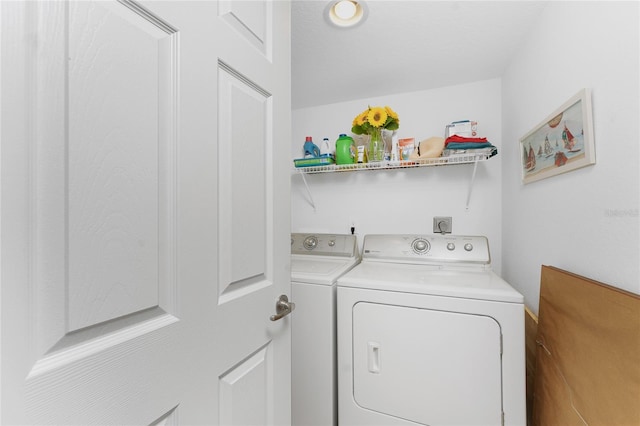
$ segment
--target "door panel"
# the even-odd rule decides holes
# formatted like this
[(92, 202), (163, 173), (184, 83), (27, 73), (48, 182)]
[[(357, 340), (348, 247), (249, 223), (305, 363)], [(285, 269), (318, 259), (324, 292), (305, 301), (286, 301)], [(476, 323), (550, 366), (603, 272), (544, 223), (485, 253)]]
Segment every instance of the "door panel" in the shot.
[(168, 258), (176, 242), (170, 230), (175, 228), (175, 217), (169, 207), (174, 204), (175, 180), (167, 176), (175, 167), (175, 132), (175, 117), (168, 113), (177, 106), (170, 89), (178, 83), (170, 71), (175, 68), (176, 53), (169, 50), (176, 33), (149, 12), (144, 17), (123, 3), (74, 2), (69, 12), (68, 107), (66, 153), (67, 174), (60, 186), (66, 186), (65, 196), (67, 214), (64, 218), (68, 226), (66, 263), (68, 270), (67, 297), (69, 332), (159, 306), (159, 296), (171, 282), (170, 271), (175, 269), (175, 259)]
[[(222, 62), (219, 71), (219, 132), (220, 138), (218, 162), (220, 187), (219, 222), (220, 235), (219, 242), (220, 285), (221, 303), (271, 284), (272, 275), (267, 270), (268, 262), (267, 255), (272, 236), (267, 236), (269, 215), (266, 199), (269, 195), (266, 171), (267, 153), (273, 149), (271, 140), (266, 131), (271, 126), (270, 119), (272, 115), (269, 98), (270, 94)], [(247, 123), (247, 117), (252, 117), (251, 123)]]
[[(176, 122), (167, 112), (176, 106), (168, 94), (176, 79), (166, 70), (176, 62), (164, 46), (172, 36), (156, 25), (125, 5), (104, 2), (92, 5), (80, 2), (68, 4), (32, 3), (26, 12), (31, 15), (43, 45), (29, 57), (31, 81), (26, 106), (29, 115), (30, 139), (27, 198), (30, 214), (33, 279), (30, 291), (31, 305), (38, 317), (34, 332), (35, 357), (132, 324), (132, 316), (138, 315), (140, 321), (149, 318), (148, 309), (163, 305), (163, 312), (170, 312), (173, 281), (169, 279), (176, 262), (168, 255), (174, 243), (170, 229), (175, 227), (175, 217), (167, 207), (173, 203), (175, 158), (167, 154), (174, 150), (175, 139), (171, 134)], [(154, 87), (142, 84), (138, 90), (128, 83), (126, 73), (151, 73)], [(121, 33), (130, 41), (127, 29), (146, 41), (144, 47), (135, 42), (125, 52), (119, 49)], [(142, 55), (137, 69), (130, 69), (129, 60)], [(148, 55), (149, 40), (159, 46)], [(153, 35), (139, 31), (140, 26), (153, 31)], [(123, 20), (115, 11), (132, 20)], [(134, 78), (134, 87), (142, 82)], [(161, 74), (164, 84), (158, 85)]]
[(274, 424), (274, 414), (272, 409), (273, 381), (273, 372), (272, 348), (266, 346), (242, 361), (220, 377), (220, 393), (219, 397), (220, 415), (220, 425), (238, 426), (255, 425), (263, 425)]
[(256, 47), (260, 53), (270, 58), (271, 48), (271, 44), (270, 35), (272, 31), (272, 2), (248, 1), (219, 1), (219, 15), (226, 23), (236, 31), (250, 44)]
[(151, 423), (151, 426), (178, 426), (177, 415), (177, 408), (174, 408), (164, 415), (157, 420)]
[(1, 302), (2, 327), (0, 423), (6, 424), (227, 424), (287, 424), (290, 420), (290, 320), (270, 321), (279, 294), (289, 294), (289, 175), (286, 161), (290, 128), (289, 2), (193, 2), (116, 0), (112, 1), (0, 2), (2, 55), (1, 92)]
[[(134, 3), (34, 3), (25, 11), (45, 45), (31, 53), (28, 71), (34, 80), (27, 106), (33, 128), (27, 178), (31, 184), (26, 195), (32, 253), (27, 260), (32, 273), (25, 309), (29, 312), (28, 355), (32, 362), (24, 386), (24, 404), (28, 422), (43, 423), (109, 422), (122, 417), (145, 423), (164, 414), (175, 404), (158, 392), (153, 403), (145, 403), (146, 396), (135, 390), (143, 383), (154, 385), (174, 383), (175, 374), (166, 374), (159, 366), (175, 359), (166, 349), (175, 345), (175, 282), (171, 271), (175, 270), (174, 236), (175, 216), (169, 208), (174, 202), (175, 180), (171, 174), (175, 167), (175, 138), (170, 130), (177, 124), (168, 112), (176, 105), (170, 94), (177, 81), (170, 71), (175, 65), (175, 54), (168, 51), (176, 32), (150, 12), (142, 15)], [(155, 355), (157, 364), (146, 367), (148, 354)], [(123, 373), (117, 380), (112, 379), (114, 371)], [(109, 399), (110, 408), (102, 403)]]
[[(280, 155), (289, 137), (289, 128), (285, 126), (290, 116), (288, 80), (290, 72), (282, 55), (287, 54), (289, 41), (281, 36), (289, 31), (288, 4), (284, 2), (258, 1), (239, 2), (234, 1), (217, 4), (221, 24), (217, 29), (217, 37), (225, 41), (217, 52), (218, 84), (218, 102), (217, 187), (219, 192), (218, 219), (218, 318), (216, 330), (226, 338), (238, 340), (235, 344), (221, 351), (218, 365), (220, 417), (221, 424), (290, 424), (290, 407), (284, 411), (272, 409), (283, 405), (281, 398), (290, 406), (290, 326), (288, 317), (272, 323), (269, 318), (274, 312), (279, 292), (285, 282), (286, 294), (290, 294), (289, 219), (288, 215), (289, 165), (286, 155)], [(258, 410), (262, 403), (267, 407), (266, 411)]]

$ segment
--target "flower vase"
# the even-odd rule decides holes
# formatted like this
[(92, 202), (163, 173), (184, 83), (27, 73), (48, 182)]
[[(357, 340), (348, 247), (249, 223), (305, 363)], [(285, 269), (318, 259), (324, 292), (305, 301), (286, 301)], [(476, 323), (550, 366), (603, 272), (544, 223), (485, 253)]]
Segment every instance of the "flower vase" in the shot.
[(375, 128), (370, 135), (370, 139), (368, 147), (368, 162), (374, 163), (375, 162), (380, 162), (384, 160), (384, 148), (385, 146), (381, 128)]

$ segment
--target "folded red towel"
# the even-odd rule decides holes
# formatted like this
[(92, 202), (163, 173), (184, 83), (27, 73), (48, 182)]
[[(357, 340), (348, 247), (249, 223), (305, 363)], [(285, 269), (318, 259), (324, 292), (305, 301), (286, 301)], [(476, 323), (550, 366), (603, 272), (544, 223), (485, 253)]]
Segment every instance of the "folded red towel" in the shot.
[(457, 135), (452, 135), (445, 140), (445, 146), (450, 143), (452, 142), (459, 143), (486, 143), (488, 142), (486, 137), (481, 138), (473, 137), (465, 137)]

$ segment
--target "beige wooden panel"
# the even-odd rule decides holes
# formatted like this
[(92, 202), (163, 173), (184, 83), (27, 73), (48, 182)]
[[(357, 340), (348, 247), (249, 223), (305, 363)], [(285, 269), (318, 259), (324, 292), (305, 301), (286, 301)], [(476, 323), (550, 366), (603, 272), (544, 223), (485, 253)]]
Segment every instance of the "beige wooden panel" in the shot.
[(640, 363), (637, 358), (640, 353), (640, 296), (549, 266), (542, 266), (538, 333), (537, 338), (538, 345), (535, 383), (533, 424), (542, 426), (557, 425), (640, 425)]
[(538, 322), (537, 316), (525, 306), (525, 350), (526, 372), (526, 393), (527, 415), (527, 420), (530, 424), (532, 416), (533, 399), (535, 376), (535, 368), (537, 347), (536, 342), (536, 338)]

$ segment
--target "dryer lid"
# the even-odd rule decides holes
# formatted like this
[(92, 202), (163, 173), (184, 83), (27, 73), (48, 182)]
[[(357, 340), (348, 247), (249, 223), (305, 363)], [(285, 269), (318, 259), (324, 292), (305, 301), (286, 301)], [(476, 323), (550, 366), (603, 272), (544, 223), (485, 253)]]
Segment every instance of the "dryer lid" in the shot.
[(366, 289), (462, 298), (513, 303), (523, 303), (524, 299), (522, 295), (491, 270), (482, 270), (475, 267), (457, 266), (449, 266), (445, 268), (435, 265), (422, 265), (363, 261), (349, 272), (338, 279), (338, 286)]

